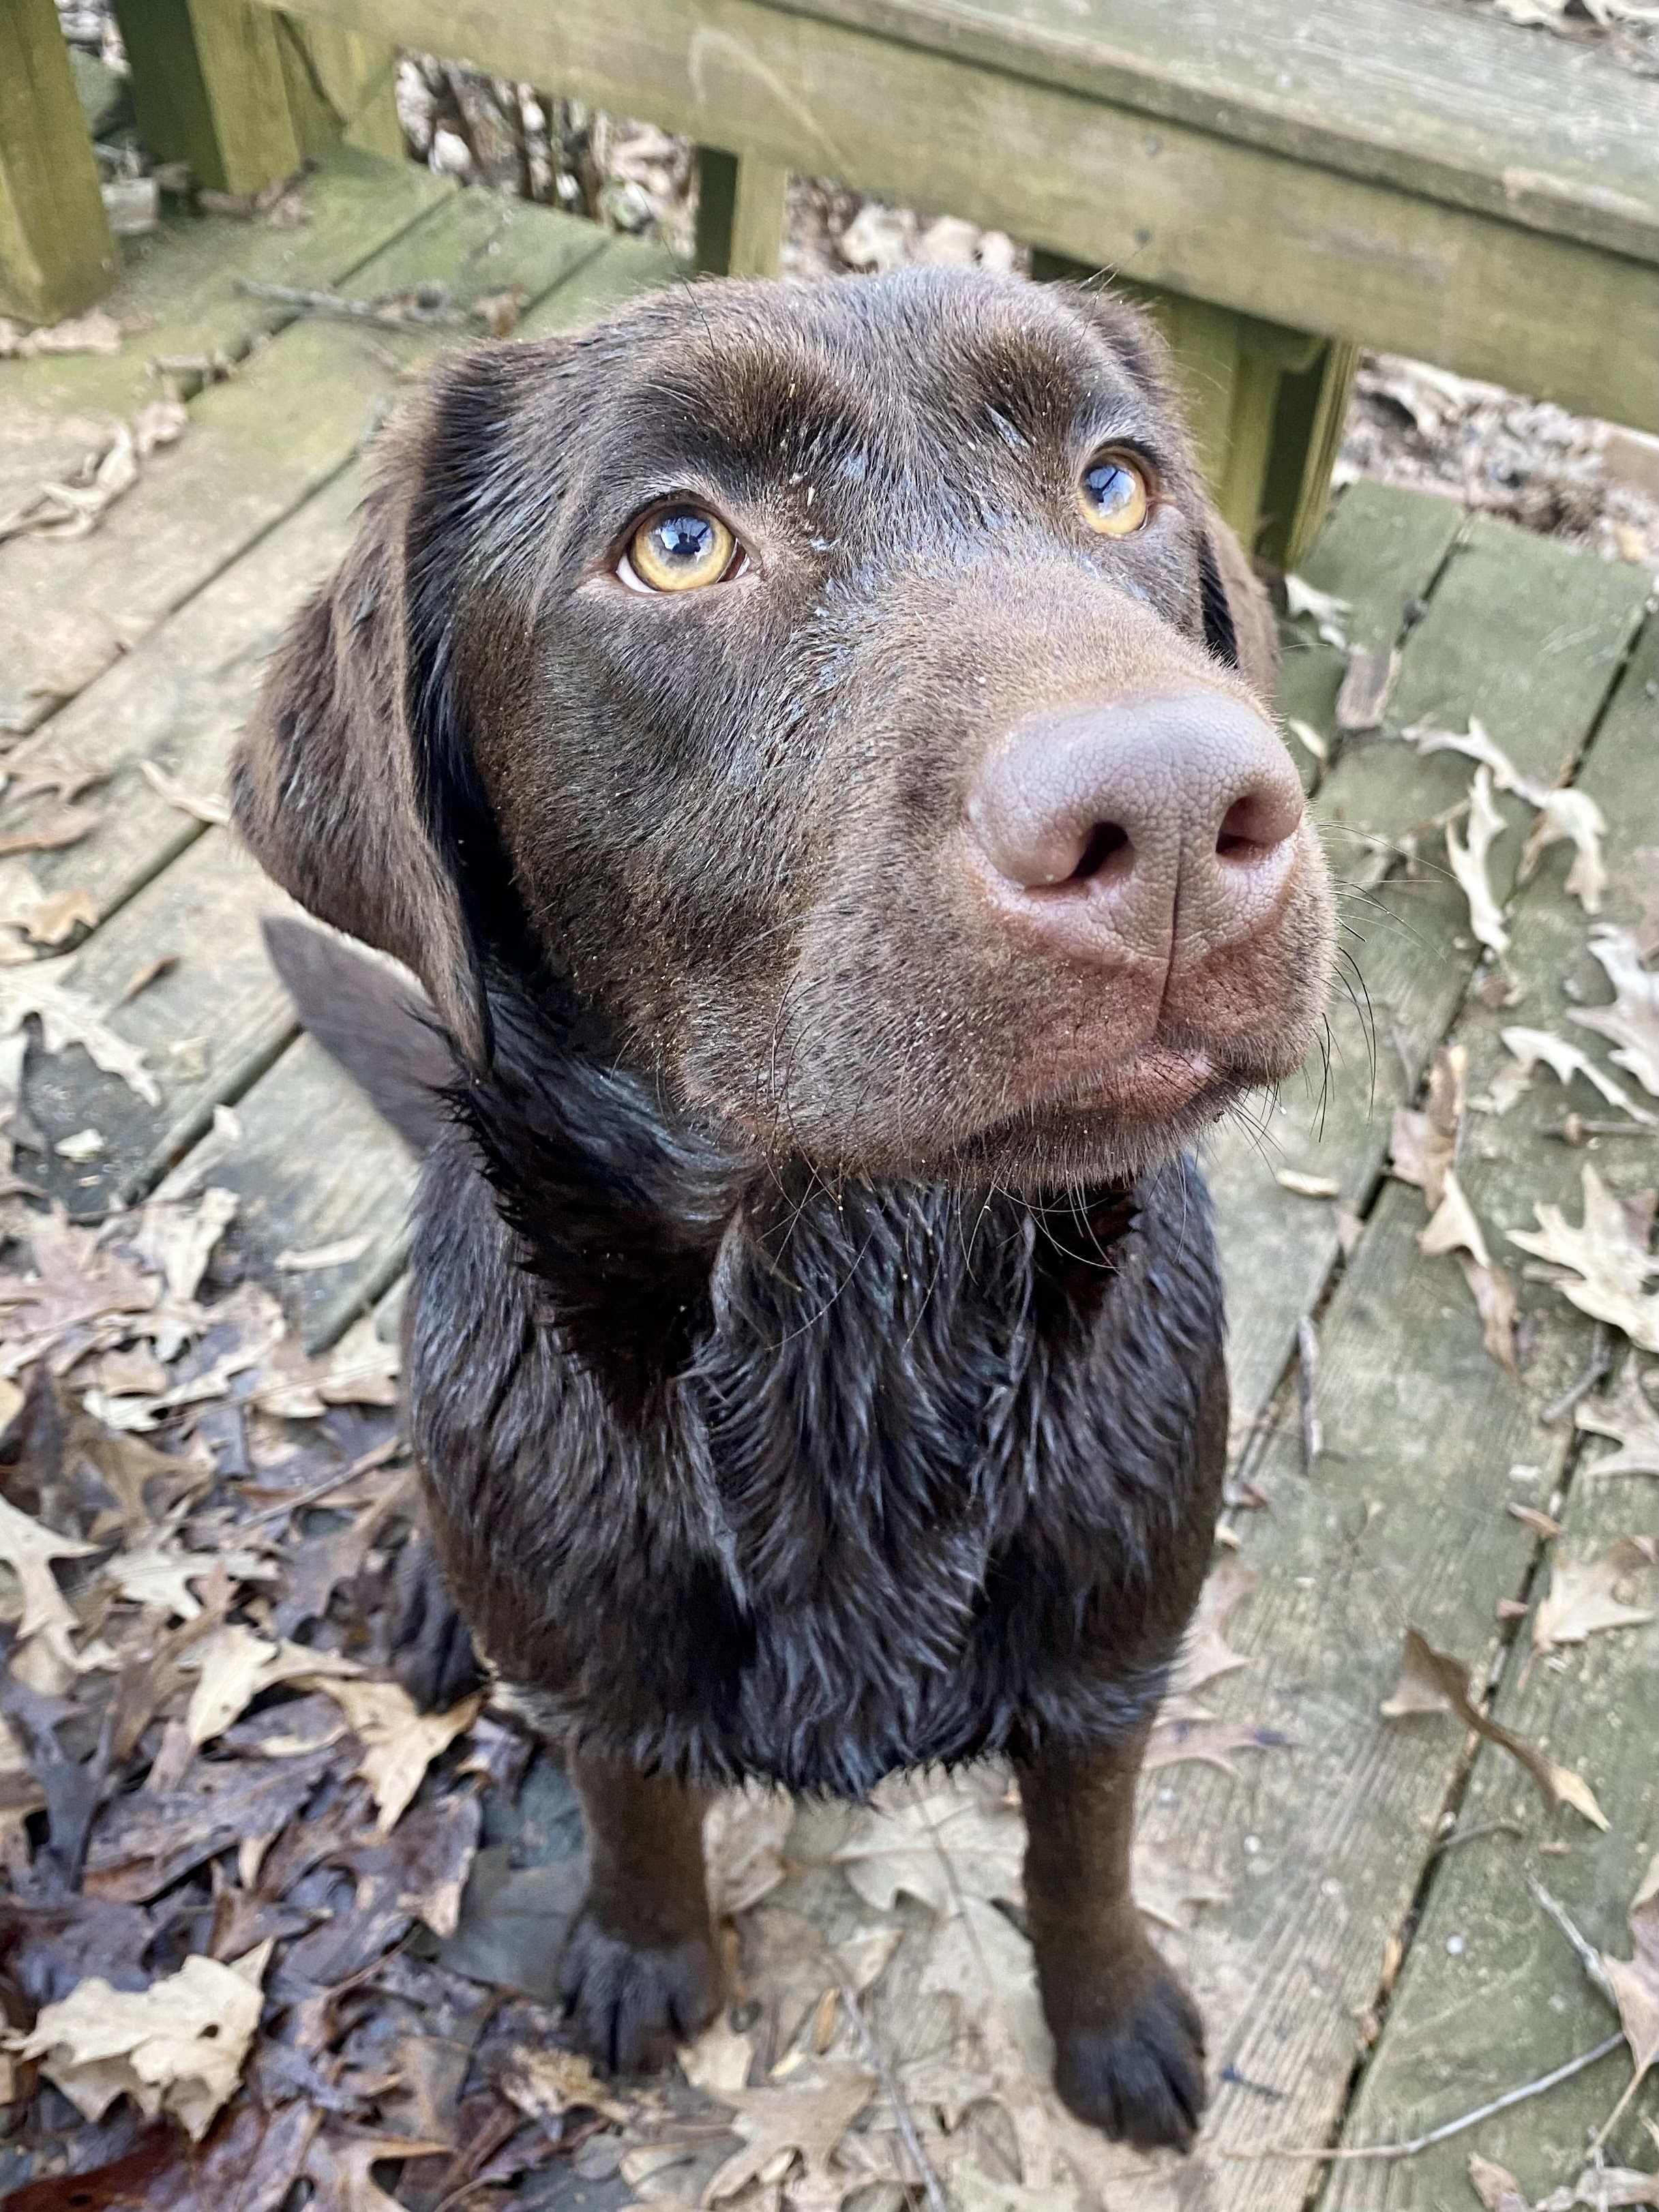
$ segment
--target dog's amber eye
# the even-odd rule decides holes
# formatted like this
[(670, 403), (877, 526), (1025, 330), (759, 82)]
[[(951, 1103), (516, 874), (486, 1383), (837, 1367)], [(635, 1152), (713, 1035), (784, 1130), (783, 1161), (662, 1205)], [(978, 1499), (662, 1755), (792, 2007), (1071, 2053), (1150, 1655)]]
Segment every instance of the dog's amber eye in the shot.
[(1124, 451), (1107, 450), (1091, 461), (1083, 474), (1077, 491), (1079, 507), (1086, 524), (1096, 533), (1110, 537), (1123, 537), (1139, 529), (1146, 520), (1151, 501), (1146, 471), (1136, 457)]
[(732, 569), (739, 550), (732, 532), (714, 516), (695, 506), (684, 505), (661, 511), (636, 529), (629, 541), (624, 558), (628, 577), (652, 592), (677, 592), (696, 589), (722, 581)]

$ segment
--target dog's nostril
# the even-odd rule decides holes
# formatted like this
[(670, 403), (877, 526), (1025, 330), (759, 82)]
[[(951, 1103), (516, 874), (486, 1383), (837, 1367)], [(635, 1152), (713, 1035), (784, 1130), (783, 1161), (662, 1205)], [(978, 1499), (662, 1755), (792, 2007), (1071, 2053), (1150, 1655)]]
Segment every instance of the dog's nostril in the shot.
[(1127, 832), (1116, 823), (1104, 822), (1093, 826), (1069, 881), (1085, 881), (1104, 872), (1109, 864), (1117, 854), (1128, 853), (1131, 842)]
[(1217, 835), (1215, 850), (1222, 860), (1245, 862), (1255, 860), (1280, 844), (1288, 833), (1284, 822), (1285, 808), (1275, 795), (1249, 793), (1234, 803), (1224, 815)]

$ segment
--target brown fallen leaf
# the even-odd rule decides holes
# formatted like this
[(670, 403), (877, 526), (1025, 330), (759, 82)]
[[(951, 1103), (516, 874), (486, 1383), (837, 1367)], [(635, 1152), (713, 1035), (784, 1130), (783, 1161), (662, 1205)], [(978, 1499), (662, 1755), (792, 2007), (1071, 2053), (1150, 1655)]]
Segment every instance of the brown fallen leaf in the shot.
[(1520, 1502), (1510, 1501), (1506, 1510), (1510, 1516), (1547, 1541), (1558, 1537), (1563, 1533), (1563, 1524), (1547, 1513)]
[(1589, 951), (1601, 964), (1616, 994), (1613, 1006), (1570, 1009), (1570, 1019), (1610, 1039), (1615, 1046), (1612, 1060), (1634, 1075), (1650, 1095), (1659, 1095), (1659, 974), (1646, 971), (1634, 937), (1627, 931), (1605, 926), (1593, 932)]
[(589, 2109), (621, 2124), (629, 2118), (632, 2108), (618, 2100), (596, 2076), (590, 2061), (576, 2051), (525, 2045), (514, 2051), (503, 2063), (498, 2079), (502, 2092), (526, 2117), (544, 2123), (559, 2119), (565, 2112), (575, 2108)]
[(1524, 2192), (1513, 2174), (1501, 2166), (1473, 2154), (1468, 2161), (1469, 2179), (1487, 2212), (1533, 2212)]
[(10, 319), (0, 319), (0, 358), (28, 358), (43, 355), (73, 354), (114, 355), (119, 352), (122, 342), (122, 325), (101, 307), (95, 307), (84, 313), (50, 325), (24, 331)]
[(100, 825), (102, 817), (91, 810), (64, 806), (40, 819), (16, 829), (0, 832), (0, 857), (25, 852), (58, 850), (79, 842)]
[(68, 986), (81, 955), (71, 955), (0, 969), (0, 1037), (12, 1034), (32, 1014), (41, 1020), (43, 1048), (54, 1054), (79, 1043), (100, 1071), (120, 1078), (149, 1106), (159, 1109), (162, 1097), (155, 1078), (145, 1066), (143, 1054), (111, 1028), (91, 1000)]
[(363, 1751), (356, 1770), (368, 1782), (379, 1812), (377, 1828), (382, 1835), (393, 1828), (417, 1790), (431, 1760), (471, 1726), (483, 1708), (483, 1692), (467, 1698), (444, 1712), (422, 1713), (399, 1684), (369, 1680), (324, 1679), (315, 1685), (339, 1703)]
[(218, 795), (193, 793), (151, 760), (145, 758), (138, 763), (140, 772), (151, 787), (168, 805), (201, 822), (216, 826), (223, 826), (230, 823), (229, 802)]
[(1500, 1031), (1501, 1042), (1518, 1066), (1500, 1070), (1492, 1084), (1489, 1102), (1494, 1113), (1503, 1115), (1530, 1085), (1531, 1075), (1540, 1063), (1547, 1066), (1564, 1086), (1581, 1076), (1610, 1103), (1639, 1123), (1651, 1124), (1655, 1117), (1638, 1103), (1579, 1047), (1551, 1031), (1522, 1025), (1508, 1025)]
[(1649, 1552), (1638, 1543), (1626, 1540), (1615, 1543), (1591, 1559), (1571, 1563), (1558, 1559), (1553, 1566), (1550, 1589), (1534, 1614), (1532, 1641), (1534, 1651), (1541, 1652), (1584, 1642), (1591, 1633), (1644, 1625), (1656, 1617), (1652, 1607), (1634, 1607), (1616, 1599), (1615, 1586), (1654, 1562)]
[(291, 1643), (272, 1644), (245, 1625), (232, 1623), (219, 1628), (183, 1663), (198, 1674), (185, 1719), (189, 1741), (197, 1747), (211, 1740), (240, 1715), (256, 1695), (280, 1682), (335, 1673), (355, 1673), (353, 1662), (308, 1646)]
[(3, 772), (3, 782), (0, 788), (22, 798), (47, 790), (67, 805), (87, 790), (108, 781), (112, 772), (108, 768), (76, 757), (45, 751), (9, 761)]
[(151, 985), (179, 966), (180, 956), (175, 951), (166, 951), (144, 961), (135, 969), (115, 1001), (117, 1006), (127, 1004)]
[(1547, 800), (1550, 787), (1522, 774), (1476, 717), (1469, 715), (1465, 733), (1457, 733), (1419, 724), (1401, 732), (1425, 757), (1449, 750), (1482, 764), (1498, 791), (1515, 793), (1534, 808), (1541, 808)]
[(1341, 1184), (1334, 1178), (1282, 1168), (1275, 1172), (1275, 1182), (1282, 1188), (1293, 1194), (1313, 1199), (1332, 1200), (1341, 1197)]
[(193, 2140), (200, 2142), (214, 2116), (235, 2092), (262, 2008), (261, 1984), (270, 1947), (265, 1945), (233, 1966), (191, 1954), (179, 1971), (141, 1991), (118, 1990), (100, 1977), (91, 1977), (58, 2003), (42, 2007), (32, 2031), (7, 2039), (14, 2052), (40, 2059), (43, 2071), (88, 2120), (97, 2121), (118, 2095), (128, 2094), (151, 2119), (165, 2111), (178, 2118)]
[(1225, 1644), (1223, 1631), (1233, 1610), (1260, 1583), (1260, 1570), (1230, 1557), (1216, 1566), (1206, 1579), (1181, 1655), (1170, 1678), (1169, 1694), (1178, 1697), (1188, 1695), (1203, 1684), (1249, 1664), (1249, 1659)]
[(318, 1272), (351, 1263), (362, 1256), (373, 1240), (370, 1232), (364, 1232), (325, 1244), (301, 1250), (287, 1249), (278, 1252), (272, 1264), (279, 1273), (289, 1273)]
[(734, 2110), (734, 2125), (744, 2145), (715, 2172), (702, 2191), (701, 2204), (710, 2207), (734, 2196), (793, 2152), (802, 2161), (802, 2171), (787, 2191), (793, 2204), (837, 2208), (845, 2196), (866, 2185), (868, 2177), (855, 2172), (836, 2172), (829, 2162), (841, 2140), (869, 2103), (877, 2086), (876, 2076), (848, 2064), (823, 2064), (812, 2087), (732, 2090), (721, 2100)]
[(915, 1897), (943, 1919), (953, 1916), (964, 1899), (1017, 1901), (1022, 1898), (1025, 1829), (1017, 1805), (993, 1768), (968, 1778), (948, 1777), (926, 1784), (906, 1776), (878, 1785), (868, 1805), (850, 1816), (845, 1834), (830, 1855), (860, 1897), (878, 1911), (891, 1911), (900, 1894)]
[(704, 1819), (703, 1849), (711, 1915), (715, 1921), (750, 1910), (786, 1878), (782, 1846), (793, 1818), (793, 1802), (787, 1792), (757, 1785), (721, 1793), (712, 1803)]
[(1632, 1956), (1627, 1961), (1601, 1954), (1601, 1966), (1613, 1993), (1636, 2070), (1612, 2118), (1603, 2126), (1598, 2142), (1604, 2138), (1648, 2071), (1659, 2063), (1659, 1854), (1650, 1863), (1627, 1917), (1632, 1941)]
[(1577, 1772), (1556, 1764), (1534, 1745), (1478, 1708), (1470, 1698), (1468, 1668), (1455, 1657), (1436, 1650), (1415, 1627), (1407, 1628), (1400, 1680), (1379, 1711), (1389, 1720), (1421, 1713), (1449, 1712), (1480, 1735), (1510, 1753), (1533, 1778), (1551, 1812), (1562, 1803), (1568, 1803), (1603, 1832), (1609, 1826), (1588, 1784)]
[(1152, 1731), (1143, 1764), (1146, 1771), (1186, 1762), (1207, 1763), (1231, 1775), (1237, 1774), (1233, 1755), (1241, 1751), (1288, 1747), (1290, 1740), (1279, 1731), (1233, 1723), (1177, 1721), (1160, 1723)]
[(1423, 1110), (1400, 1107), (1395, 1112), (1390, 1148), (1389, 1173), (1422, 1189), (1431, 1215), (1441, 1206), (1447, 1176), (1453, 1166), (1466, 1108), (1468, 1055), (1465, 1047), (1438, 1047), (1431, 1068), (1428, 1097)]
[(1618, 1391), (1609, 1396), (1581, 1398), (1575, 1410), (1575, 1424), (1579, 1430), (1613, 1440), (1620, 1448), (1590, 1463), (1585, 1471), (1590, 1479), (1627, 1474), (1659, 1475), (1659, 1415), (1641, 1386), (1638, 1361), (1632, 1356), (1627, 1360)]
[(1479, 1267), (1491, 1273), (1492, 1263), (1479, 1220), (1462, 1188), (1454, 1169), (1448, 1167), (1444, 1173), (1442, 1195), (1438, 1205), (1418, 1240), (1421, 1250), (1429, 1257), (1455, 1252), (1470, 1256)]
[(1510, 1242), (1540, 1258), (1565, 1268), (1581, 1279), (1559, 1281), (1555, 1286), (1578, 1310), (1620, 1328), (1642, 1350), (1659, 1352), (1659, 1295), (1647, 1292), (1645, 1284), (1659, 1269), (1659, 1260), (1633, 1238), (1624, 1209), (1605, 1188), (1593, 1166), (1586, 1163), (1583, 1169), (1583, 1220), (1575, 1228), (1553, 1205), (1535, 1204), (1534, 1210), (1540, 1226), (1536, 1231), (1509, 1231)]
[(1574, 2212), (1577, 2206), (1586, 2207), (1588, 2212), (1625, 2212), (1625, 2208), (1659, 2205), (1659, 2174), (1626, 2168), (1594, 2166), (1583, 2169), (1574, 2184), (1559, 2188), (1540, 2200), (1534, 2212)]
[(1512, 1285), (1504, 1271), (1491, 1264), (1483, 1265), (1472, 1253), (1460, 1249), (1455, 1256), (1474, 1300), (1482, 1325), (1483, 1349), (1516, 1381), (1518, 1377), (1516, 1337), (1517, 1310)]
[(1401, 653), (1396, 647), (1370, 647), (1350, 646), (1346, 667), (1334, 706), (1338, 729), (1352, 733), (1369, 732), (1380, 727), (1401, 667)]
[(50, 1565), (53, 1559), (82, 1558), (98, 1550), (94, 1545), (59, 1535), (0, 1497), (0, 1559), (16, 1577), (21, 1596), (21, 1613), (16, 1626), (20, 1643), (40, 1636), (62, 1663), (76, 1669), (87, 1662), (70, 1641), (81, 1624), (57, 1583)]
[(310, 2144), (301, 2173), (316, 2186), (313, 2203), (330, 2212), (404, 2212), (398, 2200), (384, 2191), (372, 2179), (371, 2166), (386, 2160), (415, 2158), (448, 2151), (449, 2145), (386, 2134), (359, 2135), (331, 2128), (319, 2133)]
[(76, 887), (46, 898), (22, 919), (25, 933), (35, 942), (55, 946), (64, 942), (77, 927), (96, 927), (100, 915), (94, 895), (83, 887)]

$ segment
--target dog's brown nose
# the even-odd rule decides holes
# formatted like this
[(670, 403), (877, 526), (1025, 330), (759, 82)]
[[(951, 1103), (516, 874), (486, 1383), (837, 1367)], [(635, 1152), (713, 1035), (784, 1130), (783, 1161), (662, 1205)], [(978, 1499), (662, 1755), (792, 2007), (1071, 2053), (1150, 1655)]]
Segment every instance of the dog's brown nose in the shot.
[(1253, 935), (1273, 919), (1295, 862), (1304, 794), (1286, 751), (1270, 726), (1247, 706), (1208, 691), (1188, 690), (1170, 696), (1049, 710), (1024, 720), (984, 762), (967, 808), (971, 836), (997, 903), (1059, 953), (1111, 966), (1192, 960)]

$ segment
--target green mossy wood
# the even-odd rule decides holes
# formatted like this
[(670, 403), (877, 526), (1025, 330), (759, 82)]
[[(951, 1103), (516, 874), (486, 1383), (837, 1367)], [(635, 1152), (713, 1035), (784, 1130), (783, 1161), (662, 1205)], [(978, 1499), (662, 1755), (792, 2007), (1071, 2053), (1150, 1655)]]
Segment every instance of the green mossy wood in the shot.
[(53, 0), (0, 0), (0, 313), (41, 324), (51, 324), (88, 307), (108, 288), (120, 265), (101, 202), (99, 180)]

